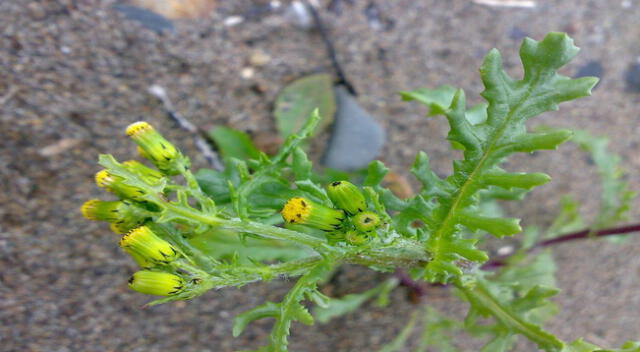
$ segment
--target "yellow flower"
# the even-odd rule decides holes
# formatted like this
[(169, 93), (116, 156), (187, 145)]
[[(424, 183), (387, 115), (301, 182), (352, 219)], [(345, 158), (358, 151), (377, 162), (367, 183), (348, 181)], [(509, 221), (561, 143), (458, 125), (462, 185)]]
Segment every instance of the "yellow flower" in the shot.
[(343, 211), (330, 208), (302, 197), (296, 197), (288, 200), (281, 212), (283, 219), (288, 223), (292, 223), (305, 225), (327, 231), (335, 230), (340, 227), (345, 216)]
[(146, 294), (162, 296), (170, 296), (181, 292), (185, 287), (185, 280), (179, 276), (169, 273), (145, 270), (141, 270), (133, 274), (133, 275), (128, 282), (130, 288), (138, 292)]
[(104, 201), (96, 199), (92, 199), (84, 203), (81, 208), (81, 212), (85, 218), (98, 221), (106, 221), (111, 223), (111, 229), (117, 233), (124, 233), (138, 226), (144, 221), (145, 217), (142, 210), (131, 202), (126, 200), (122, 201)]
[(113, 174), (106, 170), (100, 170), (95, 176), (95, 181), (98, 186), (106, 189), (107, 191), (111, 192), (124, 199), (130, 199), (139, 201), (143, 201), (146, 193), (143, 189), (126, 184), (124, 178)]
[(157, 264), (166, 264), (174, 260), (178, 257), (178, 253), (170, 243), (160, 238), (146, 226), (141, 226), (124, 235), (120, 241), (119, 246), (129, 253), (140, 266), (147, 267)]
[(189, 160), (181, 154), (174, 145), (169, 142), (148, 123), (144, 121), (138, 121), (128, 126), (125, 133), (132, 138), (138, 145), (141, 155), (153, 162), (156, 167), (161, 171), (170, 175), (174, 175), (180, 173), (180, 167), (189, 168)]

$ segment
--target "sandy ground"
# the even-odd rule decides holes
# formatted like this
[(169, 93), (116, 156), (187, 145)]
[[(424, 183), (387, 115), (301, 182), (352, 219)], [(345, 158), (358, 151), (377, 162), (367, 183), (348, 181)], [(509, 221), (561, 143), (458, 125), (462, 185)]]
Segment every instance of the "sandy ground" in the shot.
[[(133, 146), (125, 141), (122, 128), (141, 117), (150, 120), (193, 157), (197, 154), (187, 133), (176, 129), (165, 117), (159, 104), (144, 92), (150, 84), (165, 85), (178, 110), (203, 127), (224, 124), (252, 132), (268, 132), (276, 129), (269, 110), (280, 87), (302, 74), (331, 70), (318, 35), (298, 30), (276, 15), (251, 11), (258, 1), (222, 1), (217, 11), (204, 19), (176, 21), (176, 32), (160, 35), (124, 18), (112, 9), (113, 1), (43, 1), (3, 0), (0, 4), (0, 178), (0, 350), (9, 351), (227, 351), (258, 346), (270, 329), (270, 321), (255, 323), (238, 340), (231, 337), (231, 316), (268, 300), (279, 300), (291, 283), (277, 282), (209, 293), (193, 301), (140, 310), (147, 298), (126, 289), (126, 279), (135, 267), (117, 247), (117, 239), (104, 225), (84, 221), (77, 210), (84, 200), (102, 195), (92, 182), (98, 153), (110, 152), (123, 159), (133, 155)], [(395, 91), (446, 83), (465, 88), (471, 101), (477, 103), (481, 85), (477, 72), (482, 57), (491, 47), (501, 48), (510, 71), (518, 75), (517, 47), (523, 34), (539, 39), (548, 31), (568, 31), (583, 51), (565, 72), (570, 75), (592, 60), (601, 63), (603, 79), (591, 98), (563, 105), (560, 112), (546, 115), (536, 123), (580, 128), (611, 137), (611, 149), (621, 154), (632, 184), (639, 190), (639, 93), (625, 89), (624, 73), (640, 56), (640, 3), (634, 0), (620, 1), (539, 0), (535, 9), (496, 8), (463, 1), (411, 0), (375, 1), (380, 17), (372, 26), (366, 15), (373, 1), (343, 1), (341, 13), (326, 11), (327, 1), (321, 1), (324, 16), (348, 76), (359, 92), (359, 100), (385, 127), (389, 140), (382, 157), (393, 169), (405, 174), (417, 150), (427, 150), (441, 174), (450, 171), (451, 152), (443, 140), (447, 125), (440, 119), (425, 119), (421, 107), (401, 102)], [(563, 290), (557, 300), (565, 310), (548, 326), (566, 340), (581, 336), (612, 346), (640, 336), (640, 237), (621, 246), (603, 242), (573, 243), (557, 247), (558, 280)], [(558, 195), (571, 191), (585, 206), (585, 215), (593, 214), (597, 204), (597, 176), (584, 155), (568, 145), (559, 152), (523, 156), (509, 165), (512, 170), (548, 172), (555, 181), (534, 193), (527, 202), (509, 209), (526, 224), (550, 222), (558, 206)], [(402, 288), (394, 293), (392, 306), (382, 309), (372, 307), (320, 327), (293, 326), (292, 351), (368, 351), (391, 339), (417, 306), (409, 303)], [(345, 268), (333, 289), (340, 294), (373, 286), (383, 276), (356, 268)], [(425, 301), (455, 315), (466, 307), (449, 297), (445, 289), (433, 289)], [(257, 50), (272, 58), (248, 79), (240, 75)], [(232, 28), (222, 24), (229, 15), (251, 13), (248, 20)], [(476, 347), (461, 335), (458, 343), (470, 352)], [(631, 217), (640, 218), (636, 201)], [(204, 161), (196, 155), (194, 164), (202, 166)]]

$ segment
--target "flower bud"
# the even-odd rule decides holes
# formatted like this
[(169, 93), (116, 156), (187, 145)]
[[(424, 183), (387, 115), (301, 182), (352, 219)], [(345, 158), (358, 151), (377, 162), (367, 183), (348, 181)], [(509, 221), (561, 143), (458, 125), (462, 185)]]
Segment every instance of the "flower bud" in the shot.
[(381, 223), (380, 217), (375, 213), (370, 211), (366, 211), (357, 214), (352, 218), (352, 222), (357, 229), (362, 232), (368, 232), (376, 229)]
[(129, 136), (138, 144), (141, 155), (153, 162), (156, 167), (161, 171), (170, 175), (174, 175), (180, 172), (181, 167), (189, 167), (188, 159), (183, 156), (180, 152), (148, 123), (143, 121), (138, 121), (128, 126), (125, 133)]
[(343, 211), (330, 208), (301, 197), (296, 197), (288, 200), (281, 212), (283, 219), (288, 223), (292, 223), (305, 225), (327, 231), (335, 230), (340, 227), (345, 216)]
[(169, 273), (145, 270), (141, 270), (132, 275), (128, 282), (130, 288), (138, 292), (146, 294), (162, 296), (169, 296), (179, 293), (184, 289), (186, 284), (182, 277)]
[(158, 263), (166, 264), (176, 259), (178, 255), (177, 251), (173, 247), (170, 243), (160, 238), (146, 226), (141, 226), (124, 235), (119, 244), (126, 252), (130, 254), (139, 265), (143, 267), (148, 267)]
[(107, 170), (100, 170), (95, 176), (95, 181), (98, 186), (106, 189), (107, 191), (111, 192), (124, 199), (130, 199), (138, 201), (144, 201), (143, 197), (146, 193), (145, 190), (129, 185), (124, 182), (125, 178), (115, 175), (114, 175)]
[(92, 199), (84, 203), (81, 208), (82, 213), (84, 217), (91, 220), (106, 221), (111, 223), (111, 229), (117, 233), (124, 233), (138, 226), (144, 221), (145, 217), (142, 210), (129, 201), (104, 201), (96, 199)]
[(347, 243), (354, 245), (361, 245), (367, 243), (370, 239), (369, 235), (365, 233), (360, 232), (351, 230), (352, 231), (347, 231), (344, 236), (345, 239)]
[(145, 182), (151, 185), (155, 185), (159, 184), (164, 175), (160, 172), (145, 165), (135, 160), (130, 160), (122, 163), (129, 171), (144, 179)]
[(335, 181), (327, 186), (327, 194), (335, 206), (344, 210), (351, 215), (361, 212), (367, 209), (365, 198), (360, 189), (353, 184), (347, 181)]

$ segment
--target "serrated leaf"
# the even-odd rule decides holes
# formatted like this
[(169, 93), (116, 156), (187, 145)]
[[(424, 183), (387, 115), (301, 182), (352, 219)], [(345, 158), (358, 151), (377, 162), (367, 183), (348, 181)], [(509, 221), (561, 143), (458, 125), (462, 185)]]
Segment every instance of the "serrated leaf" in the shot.
[(267, 302), (261, 305), (237, 315), (234, 319), (233, 328), (233, 336), (238, 337), (244, 330), (248, 324), (256, 320), (269, 317), (274, 318), (278, 316), (280, 309), (278, 304), (271, 302)]
[(326, 307), (320, 307), (313, 310), (313, 316), (321, 323), (326, 323), (330, 320), (357, 310), (362, 304), (376, 296), (388, 295), (389, 291), (396, 287), (398, 285), (398, 281), (394, 279), (391, 279), (384, 282), (378, 286), (369, 290), (359, 293), (346, 295), (339, 298), (334, 298), (330, 299)]
[(306, 117), (310, 115), (315, 109), (319, 109), (319, 114), (321, 121), (315, 134), (321, 131), (333, 122), (336, 109), (335, 95), (333, 89), (333, 84), (331, 75), (322, 73), (310, 75), (297, 79), (286, 86), (280, 93), (276, 99), (274, 113), (278, 130), (281, 136), (285, 138), (293, 134), (297, 131), (304, 125)]
[(242, 160), (255, 159), (259, 159), (260, 155), (260, 151), (258, 149), (253, 143), (249, 135), (242, 131), (227, 127), (222, 126), (218, 126), (209, 131), (209, 136), (214, 142), (218, 148), (221, 154), (225, 158), (233, 157)]
[(590, 94), (590, 89), (598, 80), (594, 78), (571, 79), (557, 74), (557, 70), (574, 56), (578, 50), (566, 34), (550, 33), (541, 42), (526, 38), (521, 47), (521, 57), (524, 68), (524, 77), (520, 80), (513, 79), (504, 71), (500, 54), (495, 48), (486, 57), (480, 70), (485, 89), (482, 94), (488, 104), (486, 121), (474, 125), (467, 119), (465, 97), (461, 90), (456, 91), (449, 107), (436, 106), (436, 112), (444, 113), (451, 127), (447, 138), (464, 147), (464, 159), (455, 161), (453, 174), (445, 180), (454, 191), (435, 196), (437, 205), (430, 213), (426, 222), (429, 238), (425, 247), (433, 258), (426, 266), (425, 276), (428, 280), (445, 282), (461, 274), (455, 263), (460, 257), (449, 244), (463, 237), (460, 224), (469, 228), (486, 230), (498, 236), (511, 235), (521, 231), (516, 219), (493, 218), (480, 216), (474, 213), (479, 200), (478, 191), (501, 185), (505, 188), (521, 187), (525, 190), (545, 181), (542, 175), (526, 176), (511, 175), (500, 179), (496, 173), (497, 167), (506, 157), (515, 152), (531, 152), (541, 149), (552, 149), (570, 137), (571, 133), (566, 131), (543, 132), (533, 134), (526, 131), (526, 120), (543, 112), (556, 109), (559, 103)]
[[(514, 308), (513, 303), (508, 300), (502, 299), (495, 293), (490, 282), (479, 278), (475, 278), (463, 283), (459, 283), (456, 285), (462, 292), (470, 305), (469, 313), (465, 321), (465, 326), (469, 329), (479, 331), (482, 325), (478, 320), (479, 316), (495, 318), (495, 324), (484, 331), (491, 331), (498, 337), (516, 333), (524, 335), (531, 341), (536, 343), (540, 349), (547, 351), (559, 351), (565, 346), (564, 342), (542, 328), (538, 325), (527, 320), (525, 315)], [(536, 304), (542, 301), (538, 296), (531, 296), (530, 299), (536, 300)], [(544, 290), (540, 292), (545, 295), (550, 292)]]
[(445, 182), (431, 170), (428, 155), (423, 152), (419, 152), (416, 157), (411, 169), (411, 173), (419, 180), (422, 185), (421, 195), (428, 196), (444, 195), (448, 194)]
[(494, 171), (492, 172), (488, 172), (483, 175), (482, 180), (484, 184), (497, 186), (508, 189), (517, 188), (527, 189), (528, 190), (547, 183), (552, 179), (549, 176), (543, 173), (509, 173), (502, 171)]
[[(444, 85), (434, 89), (423, 88), (411, 91), (398, 92), (404, 101), (418, 101), (426, 105), (429, 109), (428, 115), (432, 116), (442, 114), (444, 114), (451, 104), (457, 92), (456, 88), (446, 85)], [(465, 115), (467, 120), (473, 125), (475, 125), (486, 121), (487, 114), (486, 109), (488, 105), (484, 103), (475, 106), (467, 110)]]
[(436, 310), (428, 305), (425, 308), (424, 327), (420, 338), (420, 342), (416, 352), (427, 352), (428, 347), (435, 347), (438, 352), (457, 352), (458, 350), (454, 345), (454, 337), (457, 331), (462, 328), (462, 322), (446, 317)]
[(627, 219), (627, 214), (631, 207), (631, 203), (637, 194), (632, 191), (628, 183), (624, 181), (625, 171), (620, 167), (621, 157), (608, 151), (608, 139), (603, 137), (597, 137), (592, 135), (585, 131), (575, 131), (571, 141), (581, 146), (580, 148), (590, 153), (592, 159), (597, 168), (601, 183), (600, 209), (597, 216), (592, 223), (590, 227), (593, 231), (613, 226), (618, 223)]
[(306, 180), (311, 178), (312, 170), (312, 163), (308, 158), (305, 152), (300, 148), (295, 148), (292, 154), (292, 168), (296, 180)]
[(474, 231), (477, 230), (484, 230), (497, 237), (510, 236), (521, 232), (522, 230), (519, 224), (519, 219), (511, 218), (496, 218), (477, 215), (475, 213), (466, 211), (468, 212), (460, 212), (458, 221), (461, 224)]
[(394, 352), (399, 351), (404, 348), (410, 336), (414, 329), (419, 317), (419, 311), (414, 311), (411, 315), (406, 325), (402, 329), (396, 337), (390, 343), (383, 346), (378, 352)]
[(382, 162), (378, 160), (373, 160), (369, 165), (367, 169), (367, 174), (362, 186), (368, 186), (370, 187), (377, 186), (381, 183), (385, 176), (389, 171), (389, 170)]

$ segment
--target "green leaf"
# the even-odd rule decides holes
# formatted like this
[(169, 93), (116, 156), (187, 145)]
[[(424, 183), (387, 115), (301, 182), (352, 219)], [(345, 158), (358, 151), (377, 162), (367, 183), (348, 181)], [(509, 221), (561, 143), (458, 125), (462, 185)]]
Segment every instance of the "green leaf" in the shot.
[(335, 265), (333, 258), (329, 258), (314, 266), (307, 273), (300, 277), (294, 286), (284, 298), (281, 302), (277, 303), (268, 302), (247, 312), (243, 313), (236, 317), (233, 330), (234, 336), (238, 336), (251, 321), (266, 317), (272, 317), (276, 319), (270, 335), (270, 346), (263, 348), (267, 351), (274, 352), (286, 352), (290, 327), (293, 321), (299, 321), (305, 324), (309, 325), (313, 324), (313, 317), (301, 303), (309, 294), (316, 290), (316, 284), (320, 281), (324, 279), (326, 273), (332, 270), (333, 265)]
[(319, 113), (321, 120), (317, 133), (323, 130), (333, 122), (334, 117), (336, 110), (336, 104), (331, 75), (322, 73), (323, 74), (315, 74), (303, 77), (296, 80), (287, 85), (280, 93), (276, 99), (274, 113), (278, 130), (281, 136), (285, 138), (298, 131), (305, 122), (306, 117), (310, 115), (315, 109), (319, 109)]
[[(404, 91), (399, 93), (404, 101), (419, 101), (429, 108), (429, 116), (444, 114), (450, 106), (457, 92), (456, 88), (446, 85), (444, 85), (434, 89), (423, 88), (411, 91)], [(474, 125), (479, 124), (485, 121), (487, 117), (487, 104), (483, 103), (475, 106), (466, 111), (466, 118), (470, 124)]]
[(428, 305), (425, 308), (425, 321), (418, 348), (417, 347), (416, 352), (427, 352), (428, 347), (433, 347), (440, 352), (455, 352), (459, 350), (454, 345), (454, 336), (458, 335), (456, 331), (462, 329), (462, 322), (448, 318), (433, 308)]
[(294, 174), (296, 180), (307, 180), (311, 178), (312, 170), (312, 163), (308, 158), (305, 152), (300, 148), (295, 148), (292, 154), (293, 156), (292, 167)]
[(522, 229), (519, 224), (519, 219), (511, 218), (496, 218), (477, 215), (473, 212), (462, 211), (459, 215), (459, 223), (474, 231), (477, 230), (484, 230), (497, 237), (511, 236), (522, 231)]
[(242, 131), (227, 127), (220, 126), (214, 128), (209, 132), (209, 136), (215, 143), (224, 159), (232, 157), (242, 160), (255, 159), (259, 159), (260, 155), (260, 151), (258, 149), (253, 143), (249, 135)]
[(369, 187), (377, 186), (381, 183), (384, 178), (389, 171), (389, 170), (382, 162), (378, 160), (373, 160), (369, 165), (367, 169), (367, 174), (362, 186), (371, 186)]
[(189, 239), (190, 244), (212, 258), (229, 261), (236, 255), (238, 265), (250, 265), (252, 260), (269, 262), (276, 261), (287, 261), (304, 258), (308, 256), (308, 252), (299, 247), (283, 241), (268, 239), (259, 239), (248, 237), (242, 240), (239, 233), (226, 230), (219, 230), (212, 233), (205, 234)]
[(275, 303), (271, 302), (266, 303), (261, 305), (237, 315), (234, 319), (233, 327), (232, 331), (234, 337), (238, 337), (251, 322), (257, 320), (264, 318), (276, 318), (279, 314), (279, 305)]
[[(521, 231), (516, 219), (509, 219), (485, 217), (476, 214), (480, 191), (493, 187), (530, 189), (545, 182), (547, 178), (540, 174), (509, 174), (501, 172), (498, 166), (506, 157), (515, 152), (530, 152), (542, 149), (553, 149), (571, 136), (570, 132), (563, 131), (528, 133), (525, 123), (529, 118), (549, 110), (556, 110), (561, 102), (588, 95), (598, 79), (592, 78), (571, 79), (557, 74), (557, 70), (574, 56), (578, 50), (566, 34), (550, 33), (540, 42), (528, 38), (523, 42), (520, 53), (524, 69), (524, 79), (514, 80), (504, 71), (500, 54), (494, 49), (486, 57), (480, 70), (485, 89), (482, 94), (488, 103), (486, 121), (472, 125), (467, 117), (464, 91), (457, 90), (453, 96), (450, 106), (444, 108), (436, 98), (431, 103), (433, 112), (445, 114), (450, 126), (448, 139), (464, 147), (464, 159), (455, 161), (453, 174), (446, 179), (448, 187), (440, 186), (441, 192), (427, 191), (433, 194), (437, 205), (429, 214), (425, 223), (428, 239), (425, 248), (434, 258), (426, 265), (425, 278), (430, 281), (445, 282), (462, 274), (456, 263), (470, 253), (476, 258), (481, 258), (472, 247), (452, 245), (464, 238), (460, 224), (472, 229), (481, 229), (498, 236), (511, 235)], [(434, 178), (428, 174), (424, 177), (427, 187), (433, 188)], [(464, 248), (465, 254), (454, 250), (459, 247)], [(442, 91), (451, 93), (451, 88)]]
[(376, 296), (388, 296), (389, 292), (398, 285), (398, 280), (394, 279), (389, 279), (378, 286), (369, 290), (359, 293), (353, 294), (349, 294), (339, 298), (334, 298), (330, 299), (326, 307), (320, 307), (313, 310), (313, 316), (321, 323), (326, 323), (330, 320), (357, 310), (363, 304)]
[(396, 337), (390, 343), (383, 346), (378, 352), (394, 352), (402, 350), (405, 346), (407, 341), (414, 329), (419, 317), (420, 312), (416, 310), (411, 315), (407, 323)]
[[(477, 317), (493, 317), (496, 324), (490, 327), (497, 338), (504, 339), (509, 335), (515, 333), (521, 334), (537, 344), (539, 348), (548, 351), (559, 351), (565, 346), (564, 342), (542, 328), (538, 325), (527, 320), (526, 316), (517, 309), (524, 306), (523, 301), (513, 301), (505, 300), (503, 296), (499, 296), (491, 284), (485, 280), (478, 278), (468, 278), (466, 282), (459, 282), (455, 285), (461, 290), (465, 298), (470, 303), (470, 310), (465, 323), (467, 329), (479, 331), (482, 325)], [(548, 297), (550, 291), (548, 290), (533, 288), (525, 301), (532, 304), (526, 308), (534, 307)], [(504, 342), (499, 340), (491, 343)]]
[(594, 231), (613, 226), (618, 223), (627, 219), (627, 214), (631, 207), (631, 203), (637, 194), (632, 191), (628, 183), (622, 178), (626, 175), (620, 164), (621, 162), (621, 157), (608, 151), (608, 139), (603, 137), (597, 137), (592, 135), (585, 131), (575, 131), (571, 141), (579, 145), (580, 148), (590, 153), (591, 157), (597, 168), (601, 181), (602, 192), (601, 192), (600, 209), (596, 218), (592, 223), (590, 227)]

